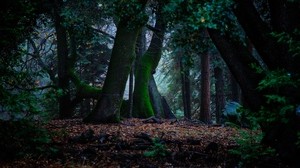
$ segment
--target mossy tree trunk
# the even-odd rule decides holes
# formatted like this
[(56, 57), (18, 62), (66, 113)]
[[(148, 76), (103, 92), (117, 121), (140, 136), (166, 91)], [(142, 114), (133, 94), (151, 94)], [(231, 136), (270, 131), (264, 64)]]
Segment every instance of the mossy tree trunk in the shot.
[(162, 48), (163, 44), (165, 30), (166, 26), (163, 19), (161, 15), (161, 5), (156, 14), (156, 21), (155, 30), (159, 30), (154, 33), (150, 45), (148, 49), (144, 55), (138, 60), (136, 68), (136, 74), (134, 91), (133, 98), (133, 117), (146, 118), (152, 116), (154, 116), (154, 112), (150, 97), (149, 90), (149, 82), (152, 76), (152, 75), (156, 68), (161, 57)]
[(100, 88), (91, 86), (82, 80), (77, 74), (75, 69), (76, 62), (78, 58), (77, 49), (77, 40), (76, 35), (74, 30), (70, 29), (68, 30), (69, 34), (69, 40), (70, 52), (70, 56), (68, 62), (68, 74), (72, 83), (74, 84), (75, 88), (75, 96), (72, 100), (71, 98), (71, 105), (69, 108), (73, 110), (73, 112), (76, 106), (76, 105), (83, 101), (85, 99), (91, 99), (89, 98), (97, 99), (99, 94), (101, 93), (101, 89)]
[[(135, 58), (135, 48), (138, 35), (143, 25), (144, 24), (140, 23), (133, 25), (135, 21), (133, 20), (134, 16), (129, 16), (125, 17), (121, 17), (119, 23), (117, 27), (117, 31), (115, 41), (107, 74), (104, 84), (102, 92), (95, 107), (91, 113), (84, 119), (84, 122), (94, 123), (98, 123), (117, 122), (120, 120), (120, 110), (122, 102), (127, 79), (131, 69), (132, 63)], [(144, 9), (144, 3), (142, 8), (140, 8), (135, 11), (134, 15), (139, 15)], [(142, 1), (141, 4), (146, 2)]]

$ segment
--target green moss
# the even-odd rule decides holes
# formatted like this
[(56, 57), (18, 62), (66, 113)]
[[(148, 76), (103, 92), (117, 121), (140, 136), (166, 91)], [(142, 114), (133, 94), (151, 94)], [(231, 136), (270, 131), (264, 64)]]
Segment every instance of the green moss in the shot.
[(141, 59), (140, 65), (137, 70), (136, 73), (136, 80), (134, 92), (133, 98), (134, 96), (134, 102), (133, 113), (134, 117), (145, 118), (150, 117), (154, 115), (154, 111), (151, 102), (148, 88), (148, 84), (152, 73), (152, 70), (153, 60), (151, 59), (151, 55), (146, 53)]
[(101, 93), (101, 89), (96, 87), (91, 86), (81, 80), (78, 75), (74, 72), (75, 71), (71, 69), (70, 71), (69, 69), (69, 74), (71, 78), (71, 79), (75, 86), (77, 90), (77, 91), (81, 96), (86, 97), (95, 97)]

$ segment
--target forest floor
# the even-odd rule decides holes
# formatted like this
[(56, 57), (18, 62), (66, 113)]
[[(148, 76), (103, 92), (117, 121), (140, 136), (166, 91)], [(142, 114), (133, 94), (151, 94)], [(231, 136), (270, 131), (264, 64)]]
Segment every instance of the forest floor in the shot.
[(33, 158), (29, 157), (1, 165), (5, 167), (76, 167), (122, 168), (129, 167), (127, 168), (142, 167), (146, 168), (167, 167), (236, 167), (236, 158), (229, 154), (228, 150), (236, 147), (235, 137), (239, 136), (239, 130), (234, 128), (217, 125), (206, 125), (196, 122), (183, 120), (127, 119), (118, 124), (100, 124), (96, 125), (90, 124), (84, 124), (80, 119), (72, 119), (70, 120), (53, 120), (46, 126), (50, 131), (55, 133), (53, 140), (58, 151), (55, 157), (51, 158), (47, 157)]

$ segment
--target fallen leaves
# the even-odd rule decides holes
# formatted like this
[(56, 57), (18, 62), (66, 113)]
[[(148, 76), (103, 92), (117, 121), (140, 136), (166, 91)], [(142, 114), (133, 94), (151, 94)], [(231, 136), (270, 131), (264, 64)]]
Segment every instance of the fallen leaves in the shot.
[[(217, 126), (216, 127), (188, 121), (184, 120), (161, 120), (158, 122), (145, 122), (145, 120), (132, 118), (134, 119), (124, 119), (121, 123), (101, 124), (84, 124), (80, 119), (64, 120), (53, 120), (47, 125), (47, 129), (56, 133), (53, 138), (53, 142), (60, 150), (58, 154), (53, 159), (45, 158), (35, 159), (37, 158), (27, 158), (9, 163), (3, 163), (5, 167), (192, 167), (224, 167), (228, 162), (227, 149), (236, 145), (233, 137), (238, 136), (238, 130), (233, 128)], [(164, 144), (170, 155), (165, 157), (153, 158), (144, 157), (143, 153), (153, 145), (151, 140), (158, 137)]]

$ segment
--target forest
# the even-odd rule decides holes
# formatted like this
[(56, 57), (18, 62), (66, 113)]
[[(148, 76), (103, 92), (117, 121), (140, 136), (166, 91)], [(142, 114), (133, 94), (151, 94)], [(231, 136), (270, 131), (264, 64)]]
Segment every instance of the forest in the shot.
[(87, 167), (123, 168), (136, 167), (154, 168), (165, 167), (271, 167), (300, 167), (300, 15), (300, 0), (103, 0), (1, 0), (0, 23), (0, 167)]

